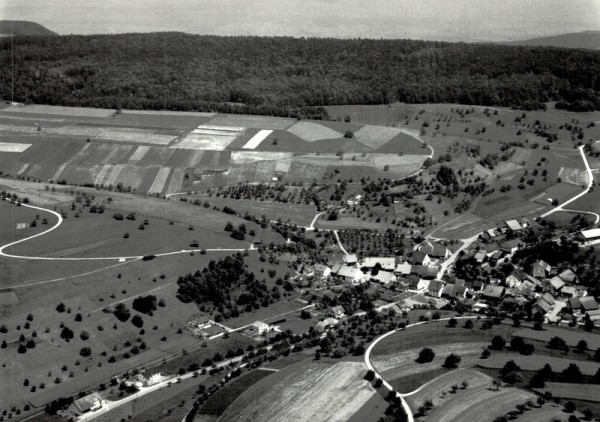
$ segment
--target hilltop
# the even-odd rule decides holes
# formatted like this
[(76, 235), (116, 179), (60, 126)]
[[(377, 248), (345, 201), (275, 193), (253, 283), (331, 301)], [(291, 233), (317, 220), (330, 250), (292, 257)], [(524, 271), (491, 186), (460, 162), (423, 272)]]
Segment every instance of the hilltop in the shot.
[(554, 36), (544, 37), (511, 42), (506, 44), (512, 45), (533, 46), (547, 46), (563, 48), (575, 48), (596, 50), (600, 50), (600, 30), (595, 31), (587, 31), (574, 33), (562, 34)]
[(29, 21), (20, 21), (4, 20), (0, 20), (0, 36), (20, 35), (31, 36), (53, 36), (58, 34), (37, 23)]

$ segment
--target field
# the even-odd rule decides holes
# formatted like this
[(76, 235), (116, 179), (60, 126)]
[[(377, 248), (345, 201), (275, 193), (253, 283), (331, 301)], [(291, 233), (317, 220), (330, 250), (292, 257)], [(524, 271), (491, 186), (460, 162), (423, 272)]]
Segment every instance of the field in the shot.
[(570, 330), (553, 327), (545, 327), (544, 331), (540, 331), (527, 328), (520, 329), (514, 332), (513, 336), (519, 336), (525, 339), (537, 340), (546, 343), (553, 337), (557, 336), (565, 340), (565, 341), (569, 347), (575, 347), (580, 340), (584, 340), (587, 342), (589, 350), (597, 350), (600, 346), (600, 335), (579, 330)]
[[(417, 172), (429, 151), (414, 137), (397, 128), (358, 125), (353, 123), (308, 121), (262, 116), (224, 115), (207, 113), (139, 112), (80, 109), (44, 106), (10, 108), (11, 112), (0, 116), (0, 133), (11, 133), (15, 142), (4, 142), (2, 149), (7, 155), (0, 156), (0, 167), (5, 174), (16, 175), (26, 180), (57, 181), (80, 185), (94, 185), (114, 188), (117, 184), (143, 194), (164, 195), (182, 189), (202, 190), (219, 186), (256, 181), (270, 183), (277, 179), (289, 182), (311, 182), (337, 170), (344, 176), (348, 174), (401, 178)], [(343, 137), (349, 131), (357, 136)], [(360, 159), (362, 154), (367, 154), (363, 163)], [(338, 166), (353, 167), (339, 170)]]
[(561, 372), (565, 369), (572, 363), (576, 363), (583, 374), (593, 376), (600, 368), (600, 364), (590, 361), (584, 361), (573, 358), (562, 358), (546, 356), (526, 356), (515, 354), (507, 355), (494, 355), (489, 358), (478, 362), (479, 367), (493, 369), (499, 369), (503, 367), (507, 361), (512, 360), (525, 371), (535, 371), (541, 369), (547, 362), (551, 366), (554, 372)]
[(365, 404), (376, 392), (363, 378), (365, 371), (363, 363), (354, 362), (341, 362), (336, 364), (323, 362), (306, 364), (301, 362), (278, 372), (259, 382), (242, 394), (222, 415), (221, 420), (238, 421), (268, 420), (275, 421), (345, 421)]
[(600, 402), (600, 386), (592, 384), (583, 384), (579, 385), (570, 383), (565, 383), (547, 382), (545, 388), (541, 389), (536, 389), (536, 391), (542, 394), (549, 392), (551, 393), (553, 397), (566, 399), (581, 400), (593, 402)]
[[(431, 420), (448, 422), (453, 421), (469, 421), (473, 420), (489, 422), (515, 408), (516, 405), (525, 403), (528, 399), (535, 403), (536, 395), (516, 388), (508, 388), (504, 387), (498, 390), (494, 387), (492, 378), (479, 372), (469, 369), (459, 369), (445, 375), (416, 394), (406, 398), (414, 413), (427, 400), (431, 400), (434, 408), (424, 417), (417, 418), (417, 420)], [(559, 408), (547, 404), (543, 413), (543, 418), (534, 415), (542, 409), (535, 409), (524, 414), (525, 420), (542, 421), (552, 420), (556, 417), (560, 418), (563, 414)], [(459, 387), (456, 392), (452, 393), (452, 386), (460, 386), (464, 382), (468, 383), (466, 388)]]

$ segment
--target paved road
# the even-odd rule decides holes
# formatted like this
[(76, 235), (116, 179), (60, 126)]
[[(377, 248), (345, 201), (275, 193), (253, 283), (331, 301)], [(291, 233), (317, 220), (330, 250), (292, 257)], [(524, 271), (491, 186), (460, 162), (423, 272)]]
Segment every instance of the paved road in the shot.
[[(582, 157), (588, 176), (588, 183), (586, 188), (581, 192), (565, 202), (561, 204), (549, 211), (541, 215), (542, 219), (558, 211), (568, 211), (564, 207), (569, 204), (575, 201), (584, 195), (588, 193), (594, 183), (594, 179), (592, 171), (590, 167), (586, 156), (584, 152), (584, 147), (583, 145), (579, 147), (579, 151)], [(600, 216), (598, 214), (592, 213), (595, 214), (599, 220)]]

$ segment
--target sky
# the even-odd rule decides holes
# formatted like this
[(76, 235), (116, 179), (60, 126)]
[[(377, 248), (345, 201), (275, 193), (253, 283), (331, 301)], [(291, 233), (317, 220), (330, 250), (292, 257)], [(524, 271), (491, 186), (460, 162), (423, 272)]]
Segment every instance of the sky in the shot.
[(266, 35), (303, 37), (376, 38), (403, 38), (475, 42), (516, 40), (588, 30), (600, 30), (600, 0), (160, 0), (0, 0), (0, 19), (35, 21), (60, 34), (77, 34), (176, 31), (201, 34), (230, 35)]

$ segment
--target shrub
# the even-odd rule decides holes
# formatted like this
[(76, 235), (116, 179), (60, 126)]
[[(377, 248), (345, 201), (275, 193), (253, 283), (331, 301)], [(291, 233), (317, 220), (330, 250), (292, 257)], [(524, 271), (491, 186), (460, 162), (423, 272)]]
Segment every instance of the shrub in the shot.
[(82, 357), (87, 357), (91, 356), (92, 353), (91, 348), (88, 347), (84, 347), (80, 349), (80, 352), (79, 352)]
[(120, 304), (117, 304), (114, 311), (113, 312), (117, 319), (122, 322), (126, 322), (130, 317), (130, 312), (126, 305), (122, 303), (118, 303)]
[(433, 361), (435, 354), (432, 349), (428, 348), (423, 348), (420, 352), (418, 357), (416, 361), (418, 363), (427, 363)]
[(447, 369), (455, 368), (458, 366), (461, 360), (460, 356), (456, 355), (452, 353), (448, 356), (447, 356), (443, 365), (444, 368), (449, 368)]

